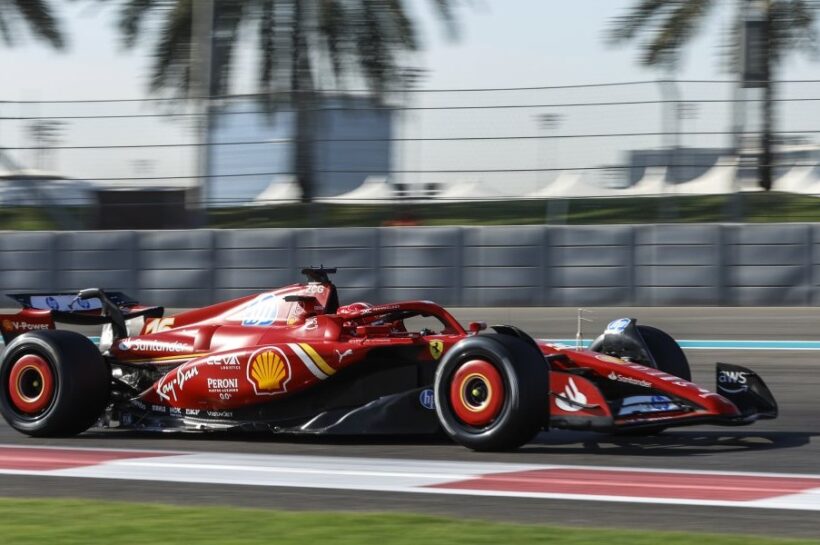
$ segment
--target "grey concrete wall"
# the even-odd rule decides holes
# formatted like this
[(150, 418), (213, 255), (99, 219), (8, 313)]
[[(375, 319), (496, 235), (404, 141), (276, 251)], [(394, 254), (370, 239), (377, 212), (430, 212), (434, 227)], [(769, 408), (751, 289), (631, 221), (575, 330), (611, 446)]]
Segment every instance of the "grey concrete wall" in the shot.
[(340, 268), (336, 280), (344, 302), (363, 300), (378, 302), (406, 299), (430, 299), (449, 306), (675, 306), (682, 305), (774, 306), (819, 305), (820, 297), (820, 224), (695, 225), (539, 226), (161, 231), (59, 232), (0, 232), (0, 292), (70, 290), (93, 286), (126, 291), (145, 302), (180, 307), (201, 305), (299, 281), (300, 267), (321, 264)]

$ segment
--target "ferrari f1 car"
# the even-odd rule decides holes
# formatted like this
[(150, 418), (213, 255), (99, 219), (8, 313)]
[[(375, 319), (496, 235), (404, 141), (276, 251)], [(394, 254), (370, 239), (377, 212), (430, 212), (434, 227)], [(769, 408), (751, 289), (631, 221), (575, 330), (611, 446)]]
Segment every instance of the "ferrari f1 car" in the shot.
[[(123, 294), (88, 288), (75, 295), (11, 294), (23, 309), (14, 315), (0, 315), (0, 327), (7, 346), (0, 365), (0, 411), (14, 429), (33, 436), (67, 436), (81, 433), (91, 427), (182, 431), (232, 429), (314, 434), (433, 434), (442, 430), (456, 442), (476, 450), (513, 449), (531, 440), (541, 429), (558, 428), (607, 432), (653, 433), (669, 427), (702, 424), (741, 425), (777, 416), (777, 405), (763, 381), (751, 369), (718, 363), (716, 393), (692, 384), (687, 358), (667, 333), (626, 318), (613, 321), (588, 350), (539, 342), (514, 326), (494, 326), (489, 333), (484, 323), (473, 322), (466, 330), (447, 310), (429, 301), (414, 301), (375, 305), (355, 303), (340, 307), (336, 288), (328, 276), (332, 269), (305, 268), (306, 282), (166, 317), (163, 308), (141, 306)], [(78, 332), (55, 328), (55, 323), (103, 326), (99, 346)]]

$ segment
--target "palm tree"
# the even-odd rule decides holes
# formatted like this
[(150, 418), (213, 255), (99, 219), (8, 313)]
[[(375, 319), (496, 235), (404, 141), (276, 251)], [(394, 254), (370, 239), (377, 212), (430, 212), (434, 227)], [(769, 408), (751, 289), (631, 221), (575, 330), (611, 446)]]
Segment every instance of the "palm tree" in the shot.
[[(18, 34), (18, 26), (21, 21), (25, 23), (34, 36), (44, 41), (50, 46), (56, 49), (62, 49), (65, 45), (65, 39), (60, 29), (60, 25), (48, 0), (0, 0), (0, 43), (10, 47), (16, 45)], [(18, 167), (3, 151), (0, 146), (0, 163), (13, 170)]]
[[(674, 67), (678, 60), (681, 49), (693, 38), (713, 7), (717, 4), (717, 0), (637, 0), (626, 15), (616, 18), (609, 35), (613, 42), (620, 43), (648, 37), (641, 45), (640, 63), (649, 66)], [(759, 183), (763, 189), (770, 190), (772, 185), (772, 138), (774, 119), (774, 69), (786, 54), (793, 51), (815, 52), (816, 36), (814, 26), (817, 3), (810, 0), (763, 0), (755, 5), (762, 7), (763, 36), (761, 45), (763, 56), (762, 85), (764, 89), (763, 125), (761, 143), (762, 152), (759, 159)], [(741, 28), (736, 24), (728, 31), (732, 39), (730, 45), (730, 65), (738, 74), (743, 45)], [(737, 0), (741, 15), (737, 20), (742, 21), (745, 8), (752, 6), (753, 0)]]
[(60, 28), (59, 22), (54, 15), (49, 0), (0, 0), (0, 39), (5, 45), (10, 47), (16, 44), (17, 33), (16, 25), (21, 21), (25, 23), (34, 35), (56, 49), (64, 48), (65, 40)]
[[(310, 201), (313, 195), (310, 119), (311, 102), (317, 88), (316, 75), (321, 70), (332, 75), (335, 86), (343, 88), (345, 82), (358, 81), (378, 97), (386, 94), (394, 83), (400, 80), (402, 54), (418, 50), (416, 27), (405, 5), (406, 0), (214, 0), (215, 8), (213, 30), (216, 36), (213, 52), (211, 95), (225, 95), (229, 91), (233, 62), (233, 52), (243, 30), (250, 26), (255, 27), (260, 51), (257, 81), (260, 94), (270, 100), (276, 96), (286, 96), (296, 112), (294, 158), (294, 168), (303, 193), (303, 201)], [(187, 95), (193, 85), (191, 55), (194, 14), (193, 0), (125, 0), (119, 9), (119, 26), (126, 46), (134, 46), (145, 32), (146, 20), (152, 16), (160, 16), (159, 37), (153, 45), (151, 91), (173, 90)], [(454, 0), (432, 0), (448, 26), (452, 30)]]

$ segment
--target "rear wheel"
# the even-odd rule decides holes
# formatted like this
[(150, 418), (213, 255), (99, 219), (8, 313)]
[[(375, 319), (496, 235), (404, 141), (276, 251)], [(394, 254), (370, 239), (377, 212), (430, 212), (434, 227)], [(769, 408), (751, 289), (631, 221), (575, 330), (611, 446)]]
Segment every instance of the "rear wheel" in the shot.
[(100, 416), (108, 403), (110, 391), (110, 370), (95, 345), (83, 335), (68, 331), (51, 330), (24, 334), (14, 339), (7, 348), (0, 363), (0, 411), (5, 419), (14, 429), (31, 436), (66, 436), (75, 435), (88, 429)]
[(548, 420), (549, 400), (549, 368), (539, 350), (521, 339), (506, 335), (490, 334), (470, 337), (459, 342), (450, 349), (439, 364), (435, 380), (436, 408), (440, 422), (445, 432), (452, 440), (471, 449), (485, 451), (514, 449), (531, 440)]

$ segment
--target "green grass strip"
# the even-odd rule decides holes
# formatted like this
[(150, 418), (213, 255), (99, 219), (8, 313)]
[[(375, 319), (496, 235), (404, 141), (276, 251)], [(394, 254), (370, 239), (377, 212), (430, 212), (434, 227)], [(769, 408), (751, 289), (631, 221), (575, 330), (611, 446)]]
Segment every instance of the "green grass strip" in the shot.
[[(783, 222), (820, 222), (820, 197), (774, 192), (761, 192), (732, 195), (702, 196), (669, 195), (665, 197), (623, 197), (484, 202), (446, 203), (431, 201), (427, 203), (395, 203), (388, 205), (331, 204), (315, 203), (309, 205), (291, 204), (276, 206), (210, 208), (208, 212), (208, 228), (279, 228), (377, 226), (406, 222), (426, 226), (473, 225), (519, 225), (560, 224), (577, 225), (653, 223), (704, 223), (744, 221), (750, 223)], [(62, 220), (55, 215), (53, 209), (45, 207), (0, 207), (0, 230), (31, 230), (92, 228), (96, 213), (93, 209), (80, 207), (62, 210)], [(66, 219), (71, 220), (69, 227), (59, 222)]]
[(700, 542), (715, 545), (816, 544), (820, 541), (780, 539), (776, 538), (622, 530), (566, 528), (536, 525), (497, 523), (414, 515), (299, 512), (223, 507), (187, 507), (167, 505), (78, 500), (0, 499), (0, 541), (5, 545), (81, 544), (86, 545), (139, 544), (154, 545), (173, 544), (196, 545), (221, 544), (253, 545), (258, 544), (275, 545), (326, 543), (336, 545), (440, 544), (491, 545), (518, 543), (580, 545), (689, 545)]
[(402, 220), (429, 226), (466, 225), (611, 224), (652, 223), (706, 223), (732, 221), (744, 221), (752, 223), (820, 221), (820, 197), (773, 192), (736, 195), (700, 196), (671, 195), (664, 197), (626, 197), (535, 200), (510, 200), (494, 202), (445, 203), (432, 201), (428, 203), (397, 203), (390, 205), (326, 204), (316, 203), (306, 206), (298, 204), (262, 207), (213, 208), (209, 210), (209, 227), (218, 228), (379, 226)]

